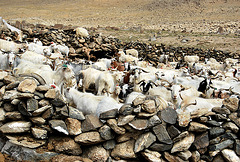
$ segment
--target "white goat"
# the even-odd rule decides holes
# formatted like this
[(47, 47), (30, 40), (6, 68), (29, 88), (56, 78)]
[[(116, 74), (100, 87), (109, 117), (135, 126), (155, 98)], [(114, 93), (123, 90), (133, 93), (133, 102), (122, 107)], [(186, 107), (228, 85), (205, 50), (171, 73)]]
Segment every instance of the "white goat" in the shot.
[(52, 42), (50, 46), (51, 46), (54, 51), (55, 49), (55, 52), (61, 52), (61, 54), (63, 54), (67, 57), (68, 57), (69, 51), (68, 45), (67, 47), (65, 44), (61, 45), (56, 45), (56, 44)]
[(20, 53), (18, 52), (22, 50), (26, 47), (25, 46), (24, 44), (19, 44), (12, 41), (8, 41), (1, 39), (0, 40), (0, 49), (4, 51), (5, 52), (9, 52)]
[(30, 43), (28, 44), (27, 42), (27, 49), (30, 51), (36, 52), (36, 53), (49, 56), (50, 54), (51, 56), (52, 51), (52, 47), (50, 46), (42, 46), (34, 43)]
[(133, 64), (133, 65), (137, 65), (138, 60), (139, 59), (130, 55), (126, 55), (123, 51), (124, 50), (119, 49), (119, 53), (118, 51), (117, 55), (119, 62), (124, 62), (122, 63), (127, 62), (129, 62)]
[(127, 49), (126, 51), (126, 55), (132, 55), (134, 57), (138, 58), (138, 51), (135, 49)]
[(188, 63), (195, 63), (199, 62), (199, 56), (195, 56), (197, 55), (193, 56), (184, 56), (184, 61)]
[(10, 70), (14, 67), (13, 63), (14, 65), (14, 62), (16, 55), (12, 53), (4, 54), (0, 53), (0, 69), (5, 70)]

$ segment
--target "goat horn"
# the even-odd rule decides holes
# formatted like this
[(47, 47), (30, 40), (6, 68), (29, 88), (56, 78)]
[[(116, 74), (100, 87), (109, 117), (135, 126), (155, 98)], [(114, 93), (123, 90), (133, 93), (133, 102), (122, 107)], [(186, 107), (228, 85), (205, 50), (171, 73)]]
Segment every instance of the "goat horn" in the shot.
[(146, 79), (142, 80), (138, 83), (136, 84), (141, 84), (139, 83), (146, 81), (144, 80)]
[(25, 77), (32, 77), (36, 79), (41, 85), (45, 85), (46, 83), (46, 82), (39, 74), (33, 73), (29, 73), (31, 74), (21, 74), (18, 76)]

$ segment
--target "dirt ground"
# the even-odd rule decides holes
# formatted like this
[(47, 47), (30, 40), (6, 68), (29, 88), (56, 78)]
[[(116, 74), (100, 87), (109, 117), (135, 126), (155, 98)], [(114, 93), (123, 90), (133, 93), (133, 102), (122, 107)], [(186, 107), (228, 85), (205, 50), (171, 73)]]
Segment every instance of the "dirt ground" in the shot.
[[(139, 40), (152, 43), (163, 43), (168, 45), (190, 47), (208, 48), (213, 48), (221, 50), (240, 53), (240, 0), (70, 0), (66, 1), (62, 0), (13, 0), (0, 0), (0, 16), (10, 22), (21, 21), (25, 20), (30, 23), (37, 24), (37, 23), (49, 25), (60, 24), (87, 27), (98, 27), (97, 32), (107, 35), (112, 35), (126, 41), (134, 41)], [(112, 27), (117, 27), (117, 30), (106, 30), (106, 28), (100, 28), (109, 26)]]

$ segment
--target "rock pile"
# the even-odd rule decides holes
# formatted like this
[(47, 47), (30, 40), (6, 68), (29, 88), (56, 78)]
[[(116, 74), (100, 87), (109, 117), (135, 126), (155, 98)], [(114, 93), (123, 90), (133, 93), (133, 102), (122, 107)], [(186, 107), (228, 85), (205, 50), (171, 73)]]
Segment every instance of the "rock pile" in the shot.
[[(33, 38), (37, 38), (42, 41), (44, 45), (49, 45), (53, 42), (60, 44), (64, 43), (66, 45), (70, 48), (70, 55), (69, 55), (71, 59), (81, 58), (85, 57), (83, 47), (86, 47), (90, 49), (91, 60), (96, 60), (103, 57), (110, 58), (116, 53), (117, 49), (128, 49), (133, 48), (138, 50), (140, 58), (150, 62), (154, 65), (157, 66), (159, 62), (160, 55), (165, 54), (169, 54), (169, 61), (178, 61), (182, 59), (183, 55), (197, 55), (200, 57), (200, 61), (204, 61), (205, 58), (214, 58), (218, 61), (223, 61), (227, 58), (232, 58), (239, 59), (239, 55), (236, 53), (232, 53), (214, 49), (204, 50), (199, 48), (181, 47), (177, 47), (167, 46), (163, 44), (158, 44), (144, 43), (139, 41), (135, 42), (123, 42), (118, 39), (111, 36), (103, 36), (96, 32), (97, 28), (89, 28), (90, 33), (91, 37), (83, 39), (76, 37), (74, 29), (77, 27), (71, 26), (65, 26), (62, 24), (56, 24), (53, 26), (48, 26), (40, 24), (35, 25), (17, 21), (14, 25), (15, 26), (23, 30), (24, 37), (23, 41), (33, 42)], [(0, 32), (1, 38), (10, 37), (14, 40), (16, 40), (17, 34), (8, 30), (2, 29)], [(118, 28), (110, 27), (106, 27), (106, 30), (110, 29), (113, 30), (119, 30)]]
[(0, 148), (2, 153), (10, 155), (18, 160), (38, 161), (43, 160), (50, 161), (61, 161), (65, 160), (70, 161), (107, 161), (124, 160), (139, 161), (144, 159), (147, 161), (196, 161), (240, 161), (240, 149), (239, 130), (240, 124), (239, 115), (239, 100), (236, 98), (228, 98), (223, 101), (223, 106), (213, 108), (212, 112), (208, 112), (203, 109), (190, 114), (186, 112), (178, 113), (173, 109), (163, 104), (158, 96), (142, 96), (138, 97), (130, 104), (125, 104), (118, 110), (116, 109), (102, 113), (99, 118), (93, 115), (84, 115), (78, 110), (70, 106), (53, 87), (39, 85), (33, 80), (29, 78), (17, 78), (10, 75), (6, 72), (0, 72), (0, 120), (1, 124), (0, 129), (2, 138), (0, 140)]

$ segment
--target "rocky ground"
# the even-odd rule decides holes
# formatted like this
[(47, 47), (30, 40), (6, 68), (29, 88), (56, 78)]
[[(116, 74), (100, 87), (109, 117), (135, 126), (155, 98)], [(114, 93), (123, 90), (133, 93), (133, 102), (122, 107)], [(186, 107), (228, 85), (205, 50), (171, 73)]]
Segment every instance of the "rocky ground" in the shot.
[(37, 24), (37, 23), (49, 25), (59, 24), (89, 27), (104, 27), (110, 26), (115, 28), (106, 30), (105, 28), (98, 28), (98, 31), (106, 35), (113, 35), (123, 40), (141, 40), (147, 42), (150, 40), (155, 43), (163, 43), (168, 45), (179, 46), (205, 48), (213, 48), (226, 51), (239, 53), (239, 49), (240, 43), (239, 39), (240, 29), (239, 15), (240, 2), (237, 0), (203, 0), (205, 1), (195, 0), (136, 0), (132, 1), (124, 0), (119, 1), (115, 0), (87, 0), (79, 1), (73, 0), (65, 1), (61, 0), (43, 1), (34, 1), (25, 0), (21, 1), (13, 0), (7, 1), (0, 1), (0, 15), (5, 19), (11, 22), (27, 20), (27, 22)]

